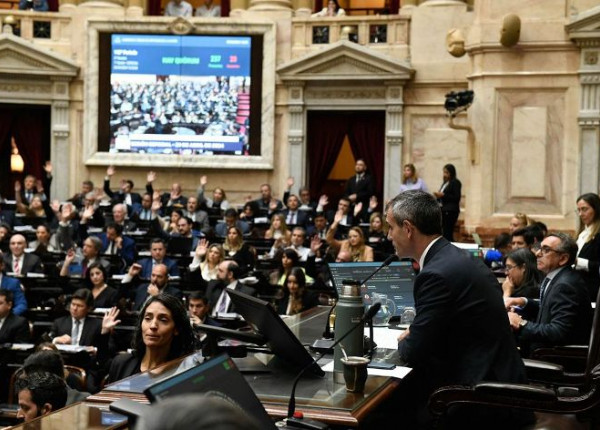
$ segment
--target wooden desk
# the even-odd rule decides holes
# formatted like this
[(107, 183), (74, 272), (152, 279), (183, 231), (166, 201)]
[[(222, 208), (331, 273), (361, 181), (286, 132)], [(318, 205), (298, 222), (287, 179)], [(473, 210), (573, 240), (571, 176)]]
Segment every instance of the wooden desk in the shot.
[[(360, 427), (370, 412), (390, 396), (400, 383), (397, 379), (374, 376), (368, 378), (364, 393), (347, 393), (344, 384), (333, 383), (333, 374), (329, 373), (323, 378), (308, 375), (299, 383), (296, 393), (296, 410), (303, 412), (306, 417), (326, 422), (334, 426), (353, 427)], [(144, 389), (159, 381), (170, 377), (194, 366), (203, 359), (200, 352), (172, 361), (156, 369), (127, 378), (105, 387), (103, 391), (86, 399), (86, 406), (99, 409), (105, 409), (109, 403), (124, 397), (143, 403), (149, 403), (143, 394)], [(268, 364), (273, 372), (262, 374), (245, 374), (246, 378), (265, 407), (270, 416), (274, 418), (281, 418), (287, 415), (287, 407), (293, 381), (297, 374), (284, 371), (280, 363), (273, 360)], [(304, 344), (309, 343), (321, 335), (330, 307), (317, 307), (298, 316), (287, 318), (286, 322), (292, 331)], [(43, 419), (50, 419), (54, 416), (61, 415), (66, 409)]]
[(107, 407), (89, 404), (85, 402), (81, 402), (66, 407), (54, 413), (36, 420), (13, 427), (15, 429), (33, 430), (34, 429), (84, 429), (105, 430), (122, 429), (127, 428), (127, 419), (125, 416), (109, 411)]

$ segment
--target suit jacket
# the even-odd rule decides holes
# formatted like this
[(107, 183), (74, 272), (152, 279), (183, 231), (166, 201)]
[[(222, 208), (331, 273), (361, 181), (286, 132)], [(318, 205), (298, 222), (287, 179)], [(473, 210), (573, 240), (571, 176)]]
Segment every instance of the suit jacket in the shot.
[[(125, 194), (120, 190), (115, 193), (110, 188), (110, 180), (104, 180), (104, 192), (112, 199), (114, 203), (124, 203), (125, 199)], [(134, 204), (141, 204), (141, 194), (134, 192), (130, 192), (132, 206)]]
[(579, 271), (580, 274), (587, 287), (591, 301), (596, 301), (597, 296), (600, 283), (600, 276), (599, 272), (600, 268), (600, 234), (598, 234), (582, 246), (578, 253), (578, 257), (588, 259), (588, 271)]
[(141, 357), (138, 357), (129, 353), (124, 353), (122, 354), (118, 354), (112, 361), (108, 376), (108, 382), (115, 382), (140, 372), (141, 361)]
[[(309, 215), (306, 211), (297, 209), (296, 214), (296, 222), (292, 224), (289, 225), (293, 225), (298, 226), (305, 228), (309, 220)], [(287, 221), (288, 215), (290, 211), (289, 209), (284, 209), (286, 210), (281, 211), (281, 214), (285, 217), (286, 223)]]
[(186, 210), (183, 211), (184, 216), (189, 217), (193, 221), (195, 230), (199, 228), (203, 234), (208, 234), (211, 230), (211, 228), (209, 220), (209, 216), (207, 212), (202, 210), (199, 210), (194, 213), (191, 213)]
[(15, 221), (15, 216), (13, 211), (7, 210), (0, 210), (0, 223), (9, 225), (11, 229), (14, 227)]
[[(103, 343), (101, 332), (102, 326), (102, 320), (97, 318), (92, 318), (88, 316), (85, 320), (78, 345), (85, 346), (95, 346), (99, 348)], [(61, 336), (66, 334), (70, 336), (72, 332), (72, 317), (69, 315), (54, 320), (52, 331), (55, 337)]]
[[(29, 253), (24, 253), (22, 265), (20, 271), (23, 276), (30, 272), (35, 273), (43, 273), (43, 266), (40, 258), (36, 255)], [(5, 269), (9, 272), (13, 270), (13, 257), (11, 253), (6, 253), (3, 258), (5, 265)]]
[(11, 312), (6, 318), (0, 329), (0, 344), (9, 343), (28, 343), (31, 338), (28, 320), (26, 318), (16, 315)]
[[(134, 310), (141, 310), (144, 304), (149, 297), (147, 290), (149, 284), (145, 283), (137, 287), (134, 303)], [(174, 287), (168, 285), (163, 288), (162, 293), (168, 294), (177, 298), (183, 301), (183, 295), (182, 291)]]
[(357, 196), (355, 203), (362, 202), (363, 204), (363, 210), (366, 211), (367, 210), (370, 197), (375, 194), (375, 190), (374, 181), (371, 175), (364, 173), (363, 178), (359, 181), (357, 181), (357, 176), (355, 175), (347, 180), (346, 184), (345, 193), (346, 196), (350, 196), (352, 194), (356, 194)]
[[(128, 266), (134, 263), (135, 257), (135, 241), (131, 238), (129, 236), (123, 235), (122, 240), (123, 238), (121, 250), (117, 251), (117, 255), (121, 256)], [(110, 242), (107, 237), (105, 232), (98, 235), (102, 242), (102, 248), (101, 253), (106, 253), (108, 249)]]
[(537, 300), (529, 300), (522, 316), (530, 320), (519, 332), (519, 340), (530, 345), (532, 350), (538, 348), (569, 344), (588, 344), (591, 329), (593, 314), (589, 297), (584, 283), (579, 274), (569, 267), (565, 267), (555, 276), (546, 289), (541, 302)]
[[(217, 303), (221, 294), (226, 287), (225, 283), (219, 280), (215, 280), (210, 282), (209, 283), (206, 292), (206, 297), (210, 306), (211, 310)], [(256, 295), (256, 290), (253, 288), (245, 285), (238, 281), (234, 289), (243, 293), (254, 296)], [(235, 312), (235, 308), (231, 300), (226, 312)]]
[[(216, 224), (215, 229), (215, 234), (218, 236), (223, 237), (223, 238), (227, 236), (227, 233), (228, 227), (225, 222), (220, 222)], [(238, 220), (237, 222), (236, 220), (236, 226), (242, 233), (244, 235), (250, 232), (250, 229), (249, 224), (242, 220)]]
[(409, 400), (416, 403), (415, 407), (423, 410), (432, 391), (444, 385), (463, 384), (470, 385), (484, 380), (514, 383), (524, 383), (526, 379), (523, 363), (519, 355), (504, 305), (501, 288), (495, 277), (482, 261), (473, 259), (468, 253), (455, 247), (444, 238), (439, 238), (430, 248), (425, 258), (423, 267), (414, 282), (414, 293), (416, 316), (410, 327), (410, 333), (399, 345), (399, 355), (413, 370), (407, 379), (402, 381), (407, 387), (405, 392), (412, 396)]
[[(152, 271), (152, 258), (145, 258), (137, 262), (142, 266), (140, 274), (141, 279), (150, 279)], [(180, 276), (180, 271), (176, 261), (166, 258), (161, 262), (167, 266), (169, 276)]]
[(28, 307), (27, 301), (24, 293), (21, 287), (20, 282), (16, 279), (3, 275), (0, 284), (0, 288), (8, 290), (13, 293), (13, 303), (12, 312), (16, 315), (22, 315), (27, 311)]
[(438, 200), (441, 204), (442, 211), (452, 211), (456, 212), (460, 211), (460, 207), (461, 191), (462, 186), (461, 182), (457, 179), (451, 179), (443, 192), (444, 196)]

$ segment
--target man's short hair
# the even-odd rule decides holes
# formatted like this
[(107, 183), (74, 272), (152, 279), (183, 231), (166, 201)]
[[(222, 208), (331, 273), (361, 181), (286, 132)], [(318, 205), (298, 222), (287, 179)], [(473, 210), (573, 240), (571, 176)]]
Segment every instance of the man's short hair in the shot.
[(86, 304), (88, 308), (92, 308), (93, 307), (94, 299), (92, 294), (91, 291), (85, 288), (80, 288), (74, 292), (71, 298), (71, 300), (76, 299), (82, 300)]
[(301, 233), (305, 238), (306, 236), (306, 230), (302, 227), (298, 226), (293, 228), (292, 233), (297, 231)]
[(131, 180), (129, 179), (125, 181), (128, 185), (129, 183), (130, 189), (132, 189), (134, 188), (134, 182)]
[(101, 251), (102, 247), (102, 242), (100, 238), (96, 236), (89, 236), (88, 238), (92, 243), (93, 246), (96, 250), (98, 254)]
[(188, 303), (190, 299), (191, 300), (200, 300), (206, 305), (208, 304), (208, 300), (207, 299), (203, 293), (199, 291), (193, 291), (189, 294), (188, 299)]
[(230, 217), (234, 217), (237, 218), (238, 216), (238, 214), (236, 210), (232, 208), (228, 208), (225, 212), (224, 215), (226, 218)]
[(237, 262), (236, 262), (232, 260), (227, 263), (227, 270), (232, 273), (233, 277), (237, 280), (241, 276), (242, 272)]
[(23, 365), (23, 369), (26, 374), (45, 372), (48, 372), (56, 375), (64, 379), (64, 362), (60, 353), (56, 351), (48, 350), (43, 350), (32, 354), (26, 358)]
[(106, 227), (107, 232), (109, 228), (110, 229), (113, 229), (117, 235), (118, 236), (122, 236), (123, 232), (123, 226), (119, 224), (112, 222), (114, 223), (109, 223)]
[(441, 210), (438, 202), (431, 194), (418, 190), (410, 190), (399, 194), (386, 205), (386, 212), (390, 210), (393, 217), (397, 225), (402, 225), (403, 221), (408, 220), (412, 224), (424, 235), (442, 235), (442, 219)]
[(35, 372), (18, 378), (15, 383), (16, 392), (18, 393), (26, 389), (30, 390), (32, 403), (35, 403), (39, 412), (47, 403), (52, 405), (52, 412), (64, 407), (67, 400), (67, 388), (64, 379), (52, 373), (46, 372)]
[(512, 236), (513, 238), (518, 236), (523, 237), (525, 242), (528, 247), (531, 247), (535, 242), (536, 238), (534, 234), (533, 230), (526, 228), (528, 227), (524, 227), (513, 231)]
[(160, 238), (153, 238), (150, 243), (150, 246), (154, 245), (152, 244), (160, 243), (164, 246), (166, 247), (166, 243), (164, 239)]
[(6, 302), (9, 303), (13, 303), (14, 305), (14, 296), (13, 292), (7, 289), (0, 289), (0, 296), (2, 296), (4, 297)]
[(81, 183), (84, 185), (88, 186), (93, 189), (94, 187), (94, 183), (90, 180), (85, 180)]
[(557, 237), (560, 241), (557, 251), (568, 255), (569, 259), (566, 266), (572, 266), (575, 262), (577, 257), (578, 247), (576, 241), (569, 235), (562, 232), (553, 232), (546, 237)]

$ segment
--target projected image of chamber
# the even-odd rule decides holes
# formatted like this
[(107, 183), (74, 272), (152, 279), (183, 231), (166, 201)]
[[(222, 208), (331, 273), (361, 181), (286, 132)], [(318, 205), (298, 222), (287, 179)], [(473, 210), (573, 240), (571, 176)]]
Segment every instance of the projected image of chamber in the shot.
[(120, 152), (187, 155), (210, 154), (248, 155), (250, 151), (249, 145), (251, 104), (251, 60), (252, 38), (242, 36), (189, 36), (122, 34), (111, 34), (110, 105), (110, 152)]

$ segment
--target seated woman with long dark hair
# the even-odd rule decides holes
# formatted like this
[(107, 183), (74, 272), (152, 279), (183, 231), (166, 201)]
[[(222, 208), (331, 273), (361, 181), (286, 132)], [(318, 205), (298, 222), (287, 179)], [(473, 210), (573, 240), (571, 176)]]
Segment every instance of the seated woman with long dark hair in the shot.
[(108, 274), (106, 268), (98, 262), (94, 262), (87, 268), (87, 272), (85, 274), (85, 280), (86, 284), (91, 290), (94, 302), (94, 308), (109, 308), (117, 305), (118, 298), (118, 293), (116, 289), (107, 285), (106, 281), (108, 278)]
[(108, 381), (114, 382), (140, 372), (146, 371), (159, 366), (169, 361), (186, 355), (193, 352), (193, 344), (194, 340), (191, 325), (185, 308), (180, 300), (168, 294), (161, 293), (148, 299), (141, 310), (132, 342), (133, 353), (120, 354), (111, 362)]
[(539, 288), (543, 275), (537, 268), (537, 260), (534, 254), (527, 248), (520, 248), (509, 253), (506, 258), (505, 265), (506, 280), (502, 286), (504, 297), (516, 297), (539, 298)]
[(294, 315), (316, 306), (319, 304), (318, 296), (306, 289), (306, 279), (304, 271), (301, 267), (293, 267), (290, 271), (285, 280), (284, 285), (281, 291), (282, 296), (277, 303), (277, 310), (280, 315)]

